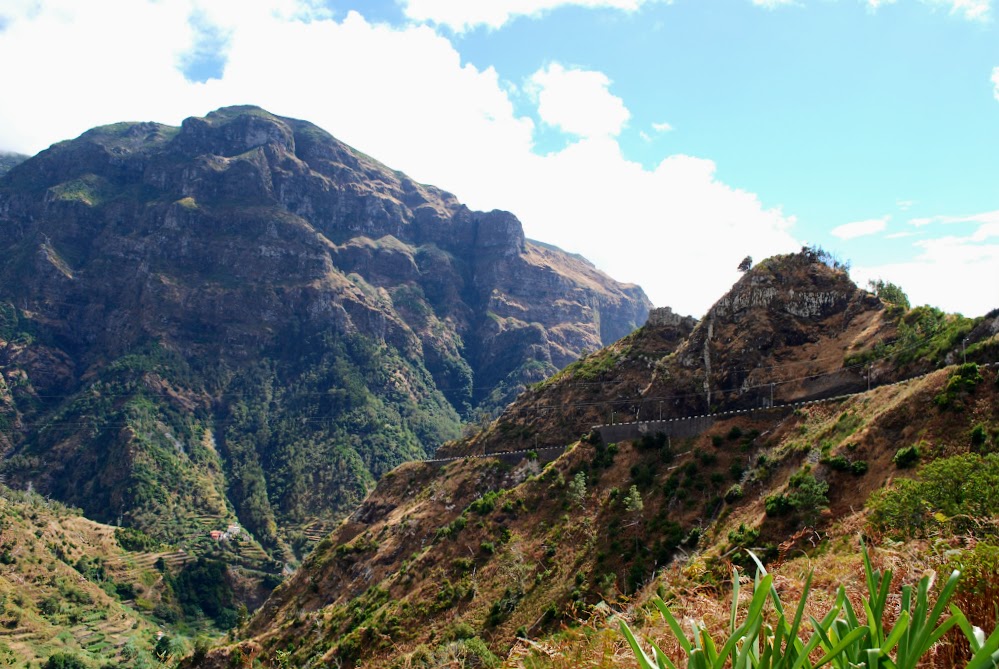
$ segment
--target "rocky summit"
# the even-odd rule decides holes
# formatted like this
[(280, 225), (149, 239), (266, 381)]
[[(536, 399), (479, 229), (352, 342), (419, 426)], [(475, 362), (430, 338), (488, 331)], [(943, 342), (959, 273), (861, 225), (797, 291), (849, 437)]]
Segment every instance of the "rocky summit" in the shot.
[(179, 128), (152, 123), (121, 123), (93, 129), (26, 160), (11, 159), (0, 181), (0, 443), (7, 482), (74, 504), (95, 520), (134, 527), (175, 545), (194, 547), (214, 530), (240, 524), (262, 567), (294, 559), (361, 498), (378, 477), (403, 461), (427, 457), (468, 419), (497, 410), (523, 388), (642, 325), (651, 305), (640, 288), (615, 282), (581, 257), (526, 239), (520, 222), (510, 212), (472, 212), (448, 192), (422, 185), (349, 147), (309, 122), (276, 116), (256, 107), (230, 107), (184, 121)]

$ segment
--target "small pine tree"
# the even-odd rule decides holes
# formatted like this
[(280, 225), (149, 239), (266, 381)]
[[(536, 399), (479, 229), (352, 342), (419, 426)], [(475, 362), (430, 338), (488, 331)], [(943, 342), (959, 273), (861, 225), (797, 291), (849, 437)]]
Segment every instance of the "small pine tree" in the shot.
[(739, 263), (737, 270), (744, 273), (748, 271), (752, 268), (753, 261), (751, 256), (748, 255)]
[(581, 507), (584, 505), (587, 492), (586, 479), (584, 472), (580, 471), (575, 475), (573, 479), (569, 484), (568, 491), (569, 501)]
[(644, 503), (641, 494), (636, 485), (632, 485), (624, 501), (625, 508), (628, 512), (633, 513), (641, 512), (644, 508)]

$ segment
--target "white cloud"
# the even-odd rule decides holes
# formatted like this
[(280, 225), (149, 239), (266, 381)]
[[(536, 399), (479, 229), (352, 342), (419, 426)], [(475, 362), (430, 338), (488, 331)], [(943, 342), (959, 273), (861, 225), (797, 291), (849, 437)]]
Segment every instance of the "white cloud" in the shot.
[(974, 21), (985, 21), (990, 20), (992, 0), (924, 0), (922, 1), (932, 6), (938, 6), (948, 9), (950, 14), (955, 15), (959, 15), (966, 19)]
[(995, 210), (976, 214), (963, 216), (947, 215), (940, 215), (929, 217), (923, 217), (911, 219), (908, 223), (915, 227), (922, 227), (937, 224), (949, 225), (967, 223), (993, 225), (999, 224), (999, 210)]
[(769, 9), (774, 9), (781, 6), (787, 6), (796, 4), (795, 0), (752, 0), (752, 5), (763, 7)]
[(912, 244), (917, 253), (911, 261), (867, 267), (855, 267), (851, 273), (858, 282), (879, 278), (892, 281), (906, 290), (913, 304), (931, 304), (971, 316), (977, 316), (999, 307), (999, 210), (970, 216), (937, 216), (927, 220), (926, 225), (933, 224), (975, 223), (976, 227), (971, 233), (963, 236), (952, 235), (931, 239), (920, 239)]
[(992, 76), (991, 80), (994, 86), (994, 96), (998, 102), (999, 100), (999, 65), (993, 69)]
[(869, 9), (873, 12), (878, 10), (882, 6), (886, 5), (895, 4), (896, 0), (865, 0), (865, 3)]
[(610, 80), (605, 74), (596, 71), (577, 69), (567, 69), (558, 63), (553, 63), (533, 74), (529, 82), (537, 95), (539, 116), (545, 123), (569, 133), (584, 137), (616, 136), (631, 116), (624, 104), (623, 100), (609, 92)]
[(652, 127), (656, 132), (663, 133), (672, 131), (674, 128), (670, 123), (666, 122), (661, 122), (659, 123), (652, 123)]
[(645, 4), (656, 0), (453, 0), (402, 0), (404, 12), (409, 19), (420, 22), (428, 22), (448, 27), (456, 31), (461, 32), (480, 26), (499, 28), (517, 16), (535, 17), (545, 12), (566, 6), (577, 6), (589, 8), (609, 8), (627, 11), (635, 11)]
[[(397, 28), (369, 23), (354, 12), (341, 21), (313, 13), (307, 22), (287, 18), (312, 9), (306, 5), (200, 1), (173, 3), (133, 0), (87, 4), (66, 0), (60, 5), (48, 4), (34, 15), (23, 11), (0, 35), (0, 62), (18, 62), (18, 68), (0, 68), (0, 84), (19, 104), (0, 106), (0, 148), (32, 152), (98, 124), (124, 120), (153, 120), (173, 124), (228, 104), (258, 104), (278, 114), (311, 120), (348, 143), (421, 181), (449, 189), (475, 209), (506, 208), (521, 217), (528, 235), (583, 254), (615, 278), (641, 284), (656, 303), (698, 316), (738, 278), (736, 264), (747, 254), (760, 258), (801, 246), (789, 233), (795, 220), (778, 209), (765, 207), (756, 196), (716, 180), (714, 162), (686, 156), (670, 156), (652, 170), (625, 159), (614, 136), (629, 118), (624, 102), (609, 92), (605, 74), (553, 65), (539, 72), (536, 93), (541, 118), (580, 137), (563, 150), (544, 156), (534, 153), (534, 122), (515, 113), (509, 85), (494, 70), (465, 65), (450, 41), (424, 25)], [(189, 83), (177, 68), (196, 40), (189, 17), (200, 9), (206, 21), (226, 34), (227, 62), (220, 78), (201, 83)], [(75, 53), (71, 68), (59, 53)], [(156, 25), (156, 31), (135, 28)]]
[(863, 236), (867, 236), (881, 232), (885, 230), (890, 216), (880, 218), (863, 220), (847, 223), (839, 226), (831, 230), (830, 234), (844, 240), (849, 240)]
[(656, 304), (668, 305), (681, 312), (699, 316), (738, 279), (737, 264), (748, 254), (757, 258), (801, 248), (790, 232), (795, 220), (778, 209), (764, 207), (755, 195), (717, 181), (714, 162), (685, 155), (669, 156), (651, 171), (622, 157), (618, 143), (605, 137), (580, 141), (539, 161), (545, 175), (536, 178), (545, 188), (517, 192), (512, 208), (522, 218), (530, 235), (556, 243), (583, 254), (617, 279), (640, 283)]

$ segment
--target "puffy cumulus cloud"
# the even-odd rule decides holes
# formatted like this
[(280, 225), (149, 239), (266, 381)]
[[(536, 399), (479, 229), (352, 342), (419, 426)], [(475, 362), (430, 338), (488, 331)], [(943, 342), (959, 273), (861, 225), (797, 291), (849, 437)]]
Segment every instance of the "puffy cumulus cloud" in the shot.
[[(42, 4), (26, 3), (22, 12), (8, 10), (6, 28), (0, 35), (0, 62), (18, 62), (17, 68), (0, 68), (0, 86), (16, 104), (0, 105), (0, 148), (32, 152), (98, 124), (127, 120), (153, 120), (172, 124), (228, 104), (257, 104), (278, 114), (312, 120), (344, 141), (423, 182), (451, 190), (474, 209), (506, 208), (521, 217), (528, 235), (587, 256), (614, 278), (640, 283), (656, 303), (700, 316), (738, 277), (736, 266), (747, 253), (758, 258), (801, 246), (790, 234), (794, 219), (762, 204), (756, 196), (718, 181), (712, 161), (681, 155), (665, 158), (652, 170), (625, 158), (614, 135), (629, 118), (624, 102), (608, 92), (609, 80), (600, 73), (551, 66), (541, 71), (536, 91), (540, 117), (579, 136), (563, 150), (542, 156), (534, 150), (534, 122), (516, 113), (508, 84), (495, 71), (464, 64), (450, 41), (427, 26), (394, 27), (370, 23), (355, 12), (337, 20), (301, 3), (111, 0), (84, 6), (72, 0)], [(218, 76), (198, 84), (182, 73), (192, 53), (206, 58), (204, 31), (221, 36)], [(577, 112), (592, 104), (601, 112), (591, 117)]]
[[(282, 0), (254, 3), (214, 0), (210, 2), (153, 2), (125, 0), (87, 4), (67, 0), (20, 13), (0, 36), (0, 62), (18, 62), (19, 68), (0, 68), (0, 88), (19, 103), (0, 105), (0, 148), (30, 153), (96, 125), (124, 120), (154, 120), (171, 124), (228, 104), (257, 104), (279, 114), (308, 119), (391, 165), (408, 167), (419, 180), (439, 179), (441, 184), (461, 192), (476, 182), (504, 178), (504, 167), (530, 152), (533, 122), (517, 116), (495, 70), (463, 66), (452, 44), (428, 27), (393, 28), (369, 23), (353, 12), (340, 22), (313, 11), (311, 5)], [(224, 61), (219, 77), (202, 83), (188, 81), (184, 76), (185, 58), (198, 49), (199, 31), (207, 24), (226, 35)], [(156, 30), (138, 30), (135, 26), (156, 26)]]
[(577, 6), (589, 8), (608, 8), (630, 11), (638, 10), (644, 3), (657, 0), (460, 0), (402, 0), (405, 15), (412, 20), (446, 26), (456, 31), (461, 32), (480, 26), (499, 28), (517, 16), (535, 16), (565, 6)]
[(912, 260), (876, 266), (854, 267), (851, 273), (858, 282), (881, 278), (900, 285), (908, 294), (913, 304), (931, 304), (972, 317), (982, 315), (999, 306), (999, 210), (969, 216), (940, 216), (927, 219), (916, 219), (924, 226), (934, 224), (950, 225), (962, 223), (972, 227), (972, 231), (962, 235), (951, 234), (931, 239), (919, 239), (911, 244), (915, 252)]
[[(195, 33), (188, 21), (188, 7), (180, 3), (158, 3), (114, 1), (86, 4), (66, 0), (47, 3), (16, 3), (6, 8), (6, 28), (0, 35), (0, 62), (18, 66), (0, 68), (0, 90), (4, 91), (6, 102), (0, 106), (0, 147), (32, 153), (54, 140), (74, 136), (92, 126), (124, 119), (145, 119), (156, 108), (156, 116), (171, 115), (169, 111), (186, 106), (193, 101), (188, 83), (176, 66), (181, 55), (193, 46)], [(134, 26), (157, 26), (157, 30), (136, 30)]]
[(580, 140), (562, 151), (537, 159), (537, 172), (529, 176), (538, 185), (511, 194), (510, 206), (522, 219), (529, 235), (581, 253), (616, 279), (640, 284), (657, 305), (668, 305), (680, 312), (699, 316), (738, 279), (737, 265), (747, 254), (757, 258), (801, 248), (790, 232), (796, 220), (776, 208), (766, 208), (755, 195), (718, 181), (714, 162), (685, 155), (672, 155), (650, 170), (623, 157), (618, 144), (608, 137)]
[(863, 220), (848, 223), (838, 226), (830, 231), (830, 234), (843, 240), (849, 240), (860, 237), (867, 236), (881, 232), (885, 230), (890, 217), (886, 216), (881, 218)]
[(610, 93), (609, 88), (612, 81), (602, 72), (578, 69), (567, 69), (560, 64), (553, 63), (533, 74), (530, 79), (530, 87), (538, 102), (538, 114), (545, 123), (569, 133), (584, 137), (611, 136), (618, 134), (631, 116), (622, 99)]

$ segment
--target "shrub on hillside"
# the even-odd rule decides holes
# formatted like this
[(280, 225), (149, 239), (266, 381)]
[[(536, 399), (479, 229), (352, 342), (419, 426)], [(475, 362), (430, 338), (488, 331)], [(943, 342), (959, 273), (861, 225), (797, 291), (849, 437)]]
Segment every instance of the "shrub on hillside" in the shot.
[(88, 669), (88, 665), (81, 659), (77, 656), (61, 652), (57, 652), (49, 657), (45, 664), (42, 665), (42, 669)]
[(871, 523), (878, 529), (901, 537), (923, 537), (940, 530), (957, 534), (994, 535), (998, 532), (993, 518), (999, 513), (999, 454), (964, 454), (936, 460), (921, 467), (917, 479), (899, 479), (891, 486), (873, 494), (869, 503), (872, 510)]
[(974, 391), (975, 387), (983, 380), (978, 365), (972, 362), (960, 365), (950, 376), (943, 391), (934, 398), (935, 403), (942, 408), (961, 408), (957, 401)]
[(740, 499), (744, 496), (744, 490), (740, 484), (734, 484), (725, 492), (724, 499), (726, 503), (732, 504)]
[(797, 513), (806, 524), (813, 524), (818, 518), (819, 513), (828, 506), (827, 492), (830, 485), (826, 482), (816, 479), (807, 466), (790, 477), (786, 493), (772, 495), (765, 498), (765, 511), (768, 516), (781, 516), (793, 512)]
[(117, 542), (124, 550), (134, 552), (151, 552), (156, 550), (159, 546), (159, 542), (140, 530), (134, 528), (120, 527), (115, 529), (114, 535)]
[(898, 449), (892, 460), (895, 465), (899, 468), (908, 468), (917, 462), (920, 456), (920, 450), (917, 444), (911, 446)]

